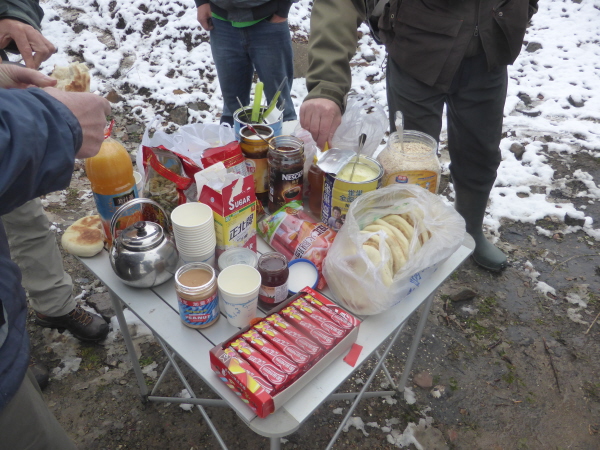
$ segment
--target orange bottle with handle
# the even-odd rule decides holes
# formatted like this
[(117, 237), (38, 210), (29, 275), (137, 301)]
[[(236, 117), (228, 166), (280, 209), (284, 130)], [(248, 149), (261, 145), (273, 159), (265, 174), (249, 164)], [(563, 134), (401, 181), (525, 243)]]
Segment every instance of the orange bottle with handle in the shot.
[[(137, 187), (133, 173), (133, 165), (129, 153), (118, 141), (110, 137), (114, 121), (112, 121), (105, 132), (105, 139), (98, 154), (91, 158), (86, 159), (85, 163), (86, 173), (90, 181), (97, 209), (100, 216), (109, 246), (111, 245), (113, 236), (110, 231), (110, 222), (113, 215), (118, 208), (128, 201), (138, 197)], [(123, 221), (119, 222), (130, 224), (131, 220)], [(122, 225), (117, 229), (123, 229), (128, 225)], [(137, 216), (133, 221), (141, 219)]]

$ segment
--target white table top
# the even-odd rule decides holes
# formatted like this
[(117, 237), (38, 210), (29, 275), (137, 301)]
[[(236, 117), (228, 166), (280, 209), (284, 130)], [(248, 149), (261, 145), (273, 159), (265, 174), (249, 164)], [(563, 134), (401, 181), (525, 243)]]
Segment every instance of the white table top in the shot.
[[(122, 283), (114, 273), (110, 265), (107, 252), (103, 251), (94, 257), (80, 259), (106, 286), (115, 295), (180, 357), (215, 392), (228, 403), (253, 431), (268, 437), (286, 436), (296, 430), (325, 399), (337, 389), (390, 335), (404, 321), (413, 313), (432, 292), (467, 258), (474, 248), (474, 241), (467, 234), (462, 246), (442, 264), (430, 279), (397, 305), (385, 312), (374, 316), (364, 316), (356, 343), (364, 347), (354, 368), (338, 358), (278, 410), (265, 419), (259, 418), (212, 371), (209, 360), (210, 349), (234, 335), (239, 330), (229, 324), (224, 315), (212, 326), (202, 329), (192, 329), (181, 323), (173, 279), (152, 289), (133, 288)], [(259, 252), (271, 251), (265, 242), (259, 239)], [(332, 298), (325, 289), (324, 294)]]

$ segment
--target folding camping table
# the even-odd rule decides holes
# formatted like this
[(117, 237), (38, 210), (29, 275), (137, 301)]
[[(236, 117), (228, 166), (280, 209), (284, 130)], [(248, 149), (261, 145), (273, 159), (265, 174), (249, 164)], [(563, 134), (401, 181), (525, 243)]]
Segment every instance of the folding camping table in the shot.
[[(362, 321), (356, 343), (363, 347), (355, 367), (351, 367), (340, 357), (319, 374), (279, 409), (266, 418), (260, 418), (230, 389), (226, 386), (212, 370), (209, 361), (209, 351), (216, 345), (226, 340), (239, 330), (231, 326), (224, 315), (212, 326), (201, 329), (194, 329), (184, 326), (180, 319), (173, 279), (152, 289), (142, 289), (130, 287), (121, 282), (112, 270), (106, 250), (91, 258), (82, 258), (81, 262), (95, 274), (106, 286), (110, 292), (115, 311), (144, 401), (194, 404), (200, 412), (222, 448), (227, 448), (218, 431), (205, 411), (205, 407), (226, 406), (232, 408), (251, 430), (270, 439), (271, 449), (280, 449), (280, 438), (295, 432), (325, 400), (354, 400), (338, 429), (332, 438), (327, 449), (331, 448), (362, 398), (389, 396), (404, 390), (424, 327), (437, 289), (442, 283), (474, 250), (474, 241), (467, 234), (465, 240), (456, 252), (440, 265), (430, 278), (394, 307), (378, 315), (360, 317)], [(168, 359), (168, 363), (149, 394), (122, 311), (124, 303), (152, 332)], [(385, 364), (385, 360), (409, 318), (422, 305), (422, 309), (399, 383), (395, 383)], [(373, 354), (377, 361), (360, 392), (348, 393), (335, 393), (338, 387)], [(162, 397), (155, 394), (165, 375), (172, 368), (193, 398)], [(180, 368), (180, 362), (184, 363), (212, 389), (221, 399), (197, 398)], [(371, 392), (366, 391), (375, 376), (382, 369), (394, 390)], [(269, 247), (259, 238), (259, 252), (271, 251)], [(383, 351), (378, 349), (390, 338)], [(265, 312), (259, 310), (259, 315), (264, 316)]]

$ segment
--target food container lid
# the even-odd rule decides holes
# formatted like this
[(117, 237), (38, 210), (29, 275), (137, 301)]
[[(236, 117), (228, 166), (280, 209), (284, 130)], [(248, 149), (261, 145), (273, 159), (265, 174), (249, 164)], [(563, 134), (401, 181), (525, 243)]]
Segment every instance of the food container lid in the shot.
[(288, 289), (290, 293), (296, 294), (306, 287), (316, 288), (319, 280), (319, 274), (317, 268), (313, 262), (307, 259), (300, 258), (291, 261), (288, 266), (289, 268)]
[(150, 249), (159, 244), (163, 239), (164, 235), (162, 227), (154, 222), (138, 221), (133, 225), (124, 230), (121, 234), (121, 238), (123, 246), (134, 251), (141, 251)]
[(255, 252), (250, 249), (242, 247), (235, 247), (227, 250), (219, 257), (218, 262), (218, 266), (221, 271), (227, 267), (232, 265), (239, 264), (244, 264), (256, 268), (258, 261), (258, 256)]

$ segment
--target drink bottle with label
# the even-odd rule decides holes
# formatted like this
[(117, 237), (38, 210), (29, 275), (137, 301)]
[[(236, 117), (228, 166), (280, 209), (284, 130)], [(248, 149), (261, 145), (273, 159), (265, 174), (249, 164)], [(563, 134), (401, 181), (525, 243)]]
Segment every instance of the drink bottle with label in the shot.
[[(101, 219), (108, 244), (111, 245), (113, 237), (110, 230), (110, 224), (112, 216), (119, 207), (128, 201), (138, 197), (137, 187), (133, 173), (133, 166), (130, 156), (125, 148), (116, 140), (110, 137), (114, 120), (105, 131), (105, 139), (98, 154), (85, 160), (86, 173), (90, 181), (96, 206)], [(131, 222), (131, 220), (119, 220), (122, 224)], [(119, 226), (118, 230), (125, 226)]]

